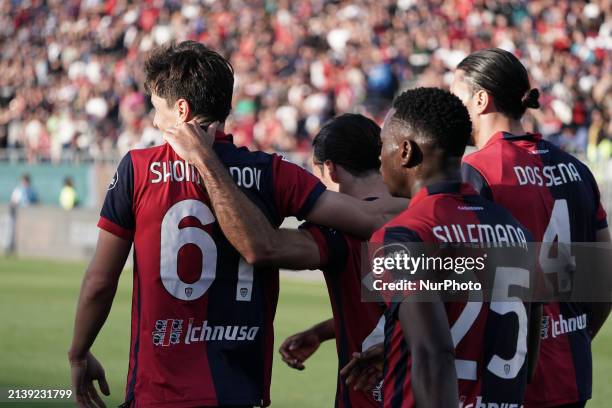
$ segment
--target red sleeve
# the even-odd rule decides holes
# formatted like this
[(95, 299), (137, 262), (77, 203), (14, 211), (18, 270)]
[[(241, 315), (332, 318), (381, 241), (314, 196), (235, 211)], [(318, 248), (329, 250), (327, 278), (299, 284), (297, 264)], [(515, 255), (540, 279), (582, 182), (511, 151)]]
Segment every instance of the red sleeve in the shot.
[(312, 224), (300, 226), (300, 228), (306, 230), (310, 233), (318, 247), (320, 259), (320, 269), (326, 266), (328, 262), (329, 257), (329, 253), (327, 243), (325, 238), (322, 232), (316, 225)]
[(320, 258), (320, 262), (319, 269), (325, 272), (342, 272), (346, 267), (349, 251), (349, 247), (346, 236), (341, 232), (327, 227), (305, 222), (298, 227), (302, 229), (306, 230), (310, 233), (318, 247)]
[(281, 218), (291, 216), (295, 216), (299, 219), (304, 219), (313, 207), (318, 199), (326, 189), (319, 179), (299, 166), (290, 162), (283, 160), (281, 156), (276, 155), (273, 159), (273, 186), (274, 190), (273, 194), (276, 207)]
[(116, 224), (103, 216), (101, 216), (98, 222), (97, 226), (102, 229), (108, 232), (126, 240), (133, 241), (134, 231), (132, 230), (126, 229)]

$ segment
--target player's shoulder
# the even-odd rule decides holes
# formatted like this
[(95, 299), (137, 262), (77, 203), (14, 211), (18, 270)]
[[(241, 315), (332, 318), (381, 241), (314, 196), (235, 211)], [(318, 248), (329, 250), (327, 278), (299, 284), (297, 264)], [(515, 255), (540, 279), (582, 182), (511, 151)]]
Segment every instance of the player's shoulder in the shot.
[(432, 208), (429, 204), (433, 204), (430, 199), (435, 199), (435, 197), (426, 197), (425, 199), (407, 208), (390, 220), (372, 235), (371, 242), (385, 242), (391, 240), (413, 240), (422, 241), (430, 227), (427, 222)]
[(489, 143), (479, 149), (477, 149), (472, 152), (465, 155), (462, 160), (465, 163), (469, 163), (473, 165), (477, 165), (488, 164), (482, 159), (489, 158), (497, 157), (501, 154), (504, 154), (508, 152), (507, 146), (504, 144), (498, 141), (494, 143)]
[(416, 203), (413, 199), (408, 207), (401, 214), (405, 222), (414, 222), (418, 219), (429, 219), (437, 214), (439, 209), (444, 209), (455, 201), (456, 194), (443, 193), (441, 194), (434, 194), (428, 193), (427, 195), (421, 198)]
[(251, 150), (244, 146), (237, 146), (232, 143), (226, 143), (215, 143), (213, 147), (221, 160), (226, 166), (258, 166), (258, 167), (271, 165), (276, 158), (276, 154), (266, 152), (257, 150)]
[(170, 159), (170, 156), (177, 156), (174, 152), (172, 148), (166, 142), (160, 145), (142, 148), (135, 148), (131, 149), (125, 154), (124, 159), (127, 158), (134, 164), (151, 161), (149, 160), (153, 159), (160, 159), (165, 158)]
[(591, 172), (588, 166), (575, 156), (563, 150), (563, 149), (549, 141), (544, 140), (541, 146), (547, 151), (551, 158), (554, 163), (572, 163), (582, 175), (588, 174), (590, 177)]
[(159, 145), (141, 148), (134, 148), (129, 150), (127, 153), (134, 157), (145, 156), (153, 155), (169, 151), (173, 151), (169, 144), (164, 143)]
[(564, 169), (563, 171), (572, 174), (572, 179), (581, 181), (583, 183), (591, 189), (598, 189), (596, 180), (588, 165), (572, 154), (565, 151), (551, 142), (547, 141), (543, 141), (541, 145), (548, 156), (548, 162), (550, 165), (557, 166)]
[(513, 147), (509, 146), (506, 146), (502, 143), (497, 142), (488, 144), (482, 148), (466, 155), (463, 157), (462, 162), (463, 171), (466, 172), (466, 166), (469, 166), (479, 172), (483, 176), (488, 179), (494, 175), (501, 175), (503, 166), (509, 162), (503, 159), (508, 156)]

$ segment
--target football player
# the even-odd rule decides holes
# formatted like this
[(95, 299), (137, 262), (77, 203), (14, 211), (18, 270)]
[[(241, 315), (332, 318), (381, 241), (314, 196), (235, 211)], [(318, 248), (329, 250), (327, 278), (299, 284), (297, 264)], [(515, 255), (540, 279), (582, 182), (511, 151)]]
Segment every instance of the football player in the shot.
[[(536, 242), (568, 244), (575, 242), (610, 242), (610, 236), (596, 181), (587, 167), (577, 159), (545, 140), (537, 133), (526, 133), (520, 121), (527, 109), (539, 107), (539, 90), (531, 88), (526, 69), (512, 53), (499, 49), (485, 49), (469, 55), (457, 67), (451, 89), (463, 102), (469, 111), (473, 126), (473, 141), (479, 150), (465, 157), (462, 170), (464, 179), (473, 185), (479, 193), (508, 209), (532, 233)], [(542, 341), (539, 360), (534, 378), (528, 387), (525, 403), (527, 407), (582, 407), (591, 396), (592, 380), (591, 342), (610, 313), (610, 303), (561, 303), (551, 302), (544, 306)], [(561, 319), (587, 319), (587, 327), (575, 327), (552, 335), (550, 328), (560, 324)], [(565, 250), (559, 250), (555, 263), (561, 262), (568, 267), (573, 262), (568, 245)], [(540, 254), (541, 268), (546, 272), (546, 266), (548, 255)]]
[[(307, 222), (301, 225), (299, 230), (276, 230), (260, 210), (249, 204), (228, 177), (227, 185), (235, 194), (220, 194), (211, 198), (219, 207), (241, 207), (241, 215), (250, 222), (240, 225), (226, 224), (221, 219), (221, 227), (230, 241), (234, 236), (243, 244), (243, 256), (252, 260), (255, 265), (272, 265), (285, 268), (322, 269), (326, 281), (333, 310), (333, 319), (322, 322), (310, 329), (290, 337), (281, 345), (280, 352), (284, 361), (294, 368), (303, 369), (305, 360), (316, 351), (322, 341), (335, 338), (338, 355), (338, 369), (344, 367), (354, 353), (360, 353), (381, 342), (383, 337), (384, 320), (381, 306), (375, 302), (361, 303), (361, 249), (362, 240), (343, 232)], [(338, 187), (340, 192), (362, 200), (386, 202), (391, 198), (380, 174), (380, 128), (371, 120), (356, 114), (345, 114), (332, 120), (323, 127), (313, 141), (313, 166), (317, 175), (330, 187)], [(184, 126), (179, 129), (169, 131), (167, 138), (176, 151), (182, 152), (201, 169), (206, 180), (207, 169), (215, 159), (213, 155), (203, 162), (198, 157), (196, 148), (187, 148), (192, 139), (195, 146), (200, 141), (202, 147), (208, 145), (203, 140), (206, 136), (198, 126)], [(337, 384), (336, 407), (375, 407), (380, 405), (381, 395), (380, 385), (364, 390), (356, 390), (345, 385), (338, 374)]]
[[(403, 407), (458, 407), (460, 400), (463, 407), (491, 406), (521, 406), (528, 375), (528, 326), (530, 304), (506, 295), (510, 284), (529, 287), (528, 256), (519, 256), (511, 260), (510, 268), (491, 269), (498, 264), (487, 265), (494, 277), (494, 287), (500, 288), (498, 296), (491, 301), (443, 302), (441, 297), (423, 301), (392, 297), (386, 312), (385, 343), (384, 406), (388, 408)], [(392, 195), (412, 198), (408, 208), (373, 235), (370, 241), (372, 245), (390, 245), (420, 243), (470, 242), (498, 247), (507, 242), (525, 252), (530, 233), (504, 209), (480, 196), (470, 185), (461, 182), (460, 162), (471, 133), (469, 114), (457, 96), (436, 88), (419, 88), (405, 92), (396, 98), (382, 129), (382, 175)], [(482, 226), (492, 231), (504, 230), (503, 237), (496, 238), (496, 234), (475, 234)]]
[(74, 333), (69, 355), (77, 405), (90, 407), (103, 404), (92, 382), (97, 379), (103, 394), (109, 393), (101, 365), (89, 351), (110, 310), (120, 275), (133, 243), (134, 253), (132, 327), (125, 407), (266, 406), (270, 404), (269, 392), (273, 350), (273, 320), (278, 298), (278, 268), (253, 266), (256, 258), (240, 256), (241, 243), (227, 239), (219, 225), (221, 220), (237, 223), (249, 223), (242, 212), (216, 206), (216, 182), (230, 176), (251, 204), (264, 213), (268, 222), (277, 227), (289, 215), (368, 237), (393, 212), (405, 206), (405, 201), (367, 202), (327, 190), (315, 176), (276, 155), (250, 151), (233, 145), (231, 135), (223, 133), (223, 123), (230, 112), (233, 86), (233, 68), (223, 57), (198, 42), (186, 41), (156, 50), (145, 63), (146, 84), (155, 110), (154, 125), (163, 131), (186, 122), (207, 128), (211, 143), (210, 153), (222, 161), (216, 173), (200, 174), (193, 164), (168, 144), (129, 152), (121, 161), (107, 192), (99, 221), (100, 233), (95, 253), (84, 277), (76, 313)]

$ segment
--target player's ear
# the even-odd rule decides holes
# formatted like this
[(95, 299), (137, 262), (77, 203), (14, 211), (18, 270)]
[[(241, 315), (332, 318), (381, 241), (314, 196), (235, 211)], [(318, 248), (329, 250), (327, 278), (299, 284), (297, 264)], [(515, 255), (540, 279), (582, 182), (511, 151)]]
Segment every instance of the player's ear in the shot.
[(192, 119), (192, 117), (190, 107), (188, 101), (182, 98), (176, 101), (175, 105), (178, 115), (178, 120), (181, 122), (187, 122)]
[(477, 113), (480, 114), (484, 113), (490, 110), (494, 107), (493, 100), (492, 96), (484, 90), (479, 90), (474, 93), (473, 99), (474, 97), (474, 105)]
[(422, 162), (422, 154), (421, 150), (416, 142), (410, 139), (406, 139), (400, 143), (400, 156), (401, 154), (400, 162), (401, 166), (405, 168), (410, 168), (414, 167), (418, 165)]
[(334, 183), (338, 183), (338, 174), (337, 167), (331, 160), (327, 160), (324, 162), (324, 166), (326, 167), (331, 179)]

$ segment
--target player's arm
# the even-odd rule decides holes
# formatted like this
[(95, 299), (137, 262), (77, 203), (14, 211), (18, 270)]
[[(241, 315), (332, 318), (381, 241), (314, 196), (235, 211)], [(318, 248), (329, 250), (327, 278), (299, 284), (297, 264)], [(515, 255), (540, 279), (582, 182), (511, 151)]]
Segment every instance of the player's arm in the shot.
[[(298, 270), (307, 269), (324, 269), (328, 271), (336, 271), (344, 269), (349, 249), (345, 235), (329, 228), (305, 222), (297, 229), (285, 229), (275, 230), (268, 222), (265, 233), (269, 235), (268, 242), (272, 242), (258, 252), (254, 249), (247, 254), (254, 265), (266, 265)], [(257, 216), (267, 222), (267, 220), (257, 207), (252, 204), (253, 217)], [(256, 231), (250, 231), (253, 241), (261, 240)]]
[(410, 347), (412, 358), (412, 387), (417, 407), (458, 407), (458, 384), (455, 366), (455, 352), (444, 304), (439, 300), (435, 302), (402, 302), (399, 307), (398, 316), (405, 338)]
[[(307, 230), (281, 229), (277, 230), (273, 228), (266, 218), (254, 204), (252, 210), (258, 214), (251, 215), (261, 217), (262, 223), (266, 222), (268, 227), (263, 234), (269, 234), (267, 242), (257, 242), (262, 237), (257, 237), (257, 231), (245, 231), (245, 241), (249, 241), (248, 237), (252, 237), (252, 242), (245, 242), (245, 247), (241, 253), (247, 262), (259, 266), (273, 266), (283, 268), (296, 270), (311, 269), (317, 269), (323, 266), (321, 259), (319, 246), (311, 234)], [(258, 233), (262, 235), (262, 230)]]
[(93, 386), (93, 380), (98, 380), (101, 391), (106, 395), (110, 393), (107, 385), (102, 367), (89, 351), (94, 341), (102, 327), (109, 313), (117, 288), (119, 277), (129, 253), (131, 246), (131, 242), (105, 231), (101, 229), (94, 256), (86, 271), (82, 284), (77, 307), (72, 344), (68, 353), (72, 375), (72, 383), (76, 396), (78, 407), (103, 406), (99, 397)]
[[(193, 121), (165, 131), (164, 138), (173, 148), (178, 155), (196, 166), (201, 175), (221, 225), (225, 225), (224, 232), (232, 244), (239, 250), (237, 237), (229, 237), (238, 233), (233, 228), (239, 226), (243, 227), (252, 211), (246, 212), (254, 206), (235, 184), (212, 148), (217, 125), (210, 125), (206, 132)], [(383, 225), (392, 217), (407, 207), (408, 200), (399, 198), (386, 200), (364, 201), (342, 194), (324, 190), (313, 205), (303, 216), (308, 221), (346, 232), (362, 238), (369, 238), (371, 234)], [(291, 189), (295, 190), (295, 180), (290, 180)]]
[(318, 348), (322, 342), (335, 338), (335, 331), (333, 319), (329, 319), (315, 325), (304, 331), (293, 335), (284, 340), (279, 349), (282, 359), (291, 367), (300, 370), (305, 368), (304, 363)]
[(327, 190), (323, 193), (309, 213), (305, 217), (307, 221), (339, 230), (363, 239), (367, 239), (387, 222), (407, 207), (408, 200), (401, 198), (392, 198), (385, 200), (364, 201), (344, 194)]
[[(277, 241), (274, 229), (269, 222), (250, 200), (239, 190), (225, 167), (218, 158), (212, 148), (214, 136), (219, 123), (212, 123), (206, 132), (194, 121), (166, 130), (163, 137), (172, 147), (179, 156), (191, 163), (196, 167), (200, 174), (211, 201), (217, 220), (227, 239), (250, 264), (256, 264), (262, 260), (258, 257), (268, 259)], [(293, 237), (304, 244), (303, 235)]]
[[(164, 137), (178, 155), (194, 164), (202, 176), (202, 180), (209, 195), (218, 221), (227, 239), (249, 263), (258, 265), (269, 264), (295, 269), (313, 269), (321, 266), (317, 245), (308, 233), (285, 230), (276, 231), (257, 207), (236, 185), (225, 167), (221, 162), (212, 148), (212, 142), (217, 128), (213, 123), (206, 132), (193, 121), (176, 128), (167, 130)], [(368, 225), (368, 237), (373, 228), (386, 220), (388, 216), (381, 216), (383, 206), (355, 199), (347, 196), (325, 191), (319, 196), (313, 208), (305, 214), (305, 219), (329, 226), (345, 226), (348, 231), (350, 226)], [(406, 206), (406, 199), (385, 204), (386, 212), (392, 205), (398, 211)], [(369, 211), (378, 214), (374, 217), (367, 215)], [(293, 167), (284, 170), (296, 171)]]
[(110, 310), (117, 287), (120, 274), (131, 249), (131, 242), (100, 229), (97, 245), (93, 258), (88, 267), (82, 282), (77, 308), (72, 345), (69, 352), (70, 360), (84, 359), (106, 319)]
[(218, 222), (226, 237), (250, 265), (273, 265), (293, 269), (317, 269), (320, 265), (319, 248), (310, 233), (306, 231), (285, 229), (276, 230), (255, 204), (238, 188), (225, 167), (218, 158), (211, 145), (217, 126), (211, 125), (206, 133), (193, 123), (189, 123), (178, 129), (170, 129), (163, 136), (179, 155), (195, 165), (201, 175), (205, 187), (210, 197)]
[(134, 174), (131, 153), (128, 153), (121, 161), (106, 196), (98, 225), (101, 228), (95, 252), (84, 276), (77, 305), (73, 338), (68, 354), (71, 366), (72, 384), (75, 391), (78, 407), (104, 406), (93, 385), (93, 380), (98, 380), (101, 390), (105, 395), (109, 394), (102, 367), (89, 350), (108, 316), (116, 291), (120, 274), (130, 251), (135, 225), (132, 206), (134, 183)]
[[(591, 317), (588, 330), (591, 338), (595, 337), (607, 319), (610, 313), (612, 305), (610, 302), (593, 302), (590, 307), (591, 311)], [(611, 241), (610, 233), (608, 228), (605, 228), (598, 230), (596, 236), (597, 242), (610, 243)], [(612, 260), (608, 251), (607, 254), (607, 259), (598, 261), (603, 265), (612, 265)]]

